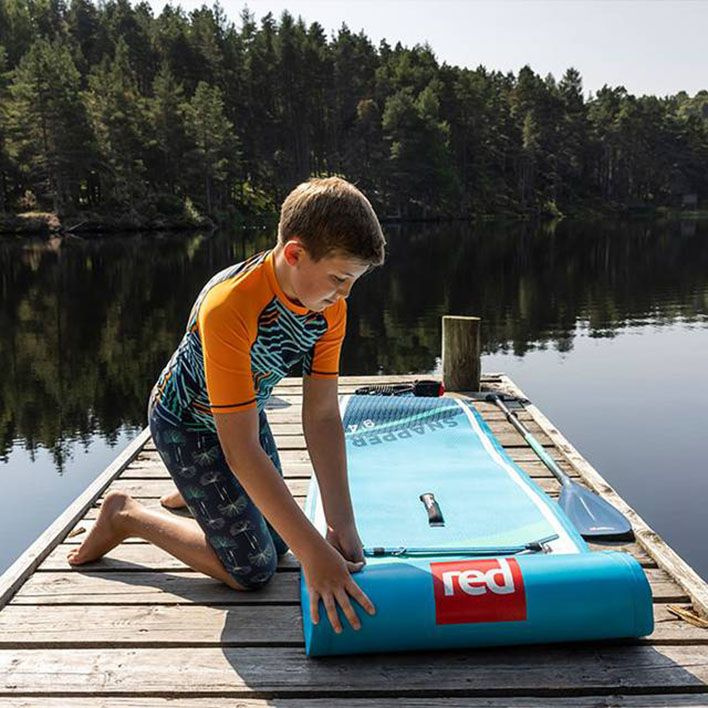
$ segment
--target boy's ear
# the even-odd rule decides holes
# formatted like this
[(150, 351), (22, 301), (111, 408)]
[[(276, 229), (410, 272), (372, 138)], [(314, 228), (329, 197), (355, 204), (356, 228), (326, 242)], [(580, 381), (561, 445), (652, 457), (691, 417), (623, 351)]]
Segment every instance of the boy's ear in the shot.
[(305, 249), (301, 242), (297, 239), (291, 239), (284, 245), (283, 252), (286, 262), (291, 266), (295, 266), (305, 254)]

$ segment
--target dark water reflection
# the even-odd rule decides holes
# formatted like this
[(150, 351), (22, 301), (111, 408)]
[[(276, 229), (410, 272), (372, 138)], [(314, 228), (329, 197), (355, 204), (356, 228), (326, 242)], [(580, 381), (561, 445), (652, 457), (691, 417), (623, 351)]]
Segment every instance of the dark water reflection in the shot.
[[(273, 229), (260, 227), (237, 233), (111, 237), (46, 241), (6, 240), (0, 243), (0, 457), (0, 471), (19, 493), (46, 500), (41, 514), (26, 508), (20, 520), (10, 494), (0, 506), (0, 530), (8, 541), (0, 546), (0, 571), (68, 504), (143, 425), (146, 394), (182, 334), (189, 308), (202, 285), (215, 271), (271, 245)], [(571, 352), (579, 338), (621, 337), (629, 331), (643, 332), (647, 325), (673, 331), (672, 366), (680, 366), (685, 327), (705, 325), (708, 309), (708, 224), (701, 222), (635, 223), (562, 223), (555, 227), (450, 224), (431, 226), (388, 227), (389, 254), (386, 266), (364, 277), (353, 289), (342, 368), (344, 374), (434, 371), (440, 352), (440, 317), (445, 314), (473, 314), (483, 316), (483, 350), (495, 362), (529, 360), (529, 352)]]

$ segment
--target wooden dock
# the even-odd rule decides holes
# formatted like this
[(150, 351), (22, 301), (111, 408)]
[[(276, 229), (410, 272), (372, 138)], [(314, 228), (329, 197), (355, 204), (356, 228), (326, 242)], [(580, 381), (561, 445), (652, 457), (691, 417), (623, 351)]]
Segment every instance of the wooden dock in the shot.
[[(136, 539), (128, 540), (99, 562), (73, 569), (64, 559), (69, 548), (84, 537), (70, 532), (89, 528), (106, 491), (122, 488), (148, 506), (159, 507), (159, 496), (174, 488), (146, 429), (91, 486), (0, 579), (0, 706), (219, 706), (223, 705), (308, 707), (443, 706), (708, 706), (708, 629), (701, 627), (701, 615), (708, 618), (708, 586), (626, 503), (533, 405), (527, 405), (521, 418), (566, 472), (605, 496), (632, 519), (638, 541), (619, 546), (640, 561), (652, 587), (656, 628), (651, 637), (631, 642), (607, 642), (308, 659), (304, 652), (299, 604), (299, 566), (293, 555), (285, 556), (273, 580), (259, 593), (239, 593), (190, 569), (156, 547)], [(311, 468), (300, 423), (301, 380), (285, 378), (277, 388), (267, 411), (281, 454), (287, 484), (297, 500), (304, 504)], [(511, 456), (552, 495), (558, 494), (559, 484), (499, 411), (491, 403), (474, 403)], [(341, 377), (340, 392), (352, 392), (358, 385), (398, 382), (416, 377)], [(523, 397), (523, 393), (501, 374), (482, 377), (482, 389), (501, 390)], [(688, 622), (670, 611), (673, 606), (689, 609)]]

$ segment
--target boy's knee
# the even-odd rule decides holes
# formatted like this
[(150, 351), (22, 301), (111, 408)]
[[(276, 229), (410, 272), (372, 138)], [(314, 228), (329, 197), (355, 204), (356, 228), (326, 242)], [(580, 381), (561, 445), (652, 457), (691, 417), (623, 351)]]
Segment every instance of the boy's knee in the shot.
[(273, 544), (269, 543), (260, 550), (248, 555), (247, 561), (239, 564), (226, 564), (225, 568), (230, 580), (229, 585), (237, 589), (250, 591), (259, 589), (268, 583), (276, 572), (278, 561), (276, 550)]
[(222, 580), (225, 584), (235, 590), (241, 591), (245, 591), (249, 590), (249, 588), (236, 581), (232, 576), (228, 575)]

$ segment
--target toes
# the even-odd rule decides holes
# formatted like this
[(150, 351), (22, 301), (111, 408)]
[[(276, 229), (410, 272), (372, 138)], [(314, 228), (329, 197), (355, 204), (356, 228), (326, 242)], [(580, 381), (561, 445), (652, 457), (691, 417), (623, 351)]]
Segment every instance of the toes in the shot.
[(160, 503), (164, 508), (171, 509), (176, 509), (185, 507), (186, 505), (182, 496), (179, 492), (173, 492), (165, 495), (160, 498)]

